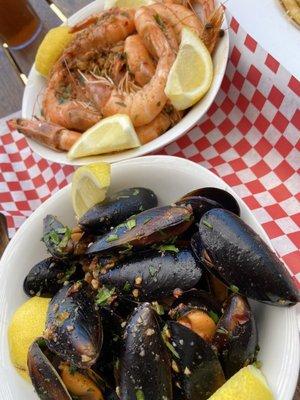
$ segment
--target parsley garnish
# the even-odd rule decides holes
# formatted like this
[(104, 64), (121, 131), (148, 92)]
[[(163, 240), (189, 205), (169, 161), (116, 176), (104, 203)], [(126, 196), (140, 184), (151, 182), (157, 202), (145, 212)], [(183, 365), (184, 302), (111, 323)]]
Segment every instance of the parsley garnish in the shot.
[(214, 227), (207, 221), (205, 220), (202, 221), (203, 225), (204, 225), (211, 229)]
[(131, 219), (126, 222), (126, 226), (128, 229), (129, 230), (133, 229), (136, 225), (136, 221), (133, 219)]
[(168, 244), (170, 245), (162, 245), (159, 247), (159, 251), (163, 252), (168, 251), (178, 253), (179, 251), (179, 249), (174, 245)]
[(119, 236), (115, 234), (113, 234), (109, 235), (106, 239), (106, 242), (111, 242), (119, 239)]
[(95, 301), (97, 305), (103, 306), (109, 303), (109, 301), (114, 294), (115, 292), (115, 288), (112, 288), (111, 290), (103, 286), (102, 288), (98, 290), (98, 293)]
[(138, 389), (138, 391), (137, 389), (135, 393), (136, 397), (136, 400), (145, 400), (145, 398), (142, 390)]

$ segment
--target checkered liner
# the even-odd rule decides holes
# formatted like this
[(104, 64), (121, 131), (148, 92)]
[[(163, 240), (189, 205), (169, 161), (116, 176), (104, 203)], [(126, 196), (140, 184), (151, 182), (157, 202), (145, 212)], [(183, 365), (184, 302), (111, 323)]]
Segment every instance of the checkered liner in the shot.
[[(223, 83), (215, 101), (204, 118), (182, 138), (166, 147), (160, 153), (188, 158), (206, 167), (224, 179), (248, 205), (267, 233), (279, 255), (283, 259), (292, 275), (300, 281), (300, 203), (300, 179), (299, 175), (300, 161), (300, 112), (299, 105), (300, 83), (283, 68), (272, 56), (268, 54), (244, 31), (236, 20), (230, 17), (230, 58)], [(10, 132), (4, 120), (0, 124), (0, 209), (8, 218), (10, 234), (13, 234), (26, 218), (50, 195), (70, 182), (73, 167), (48, 162), (32, 152), (23, 136), (16, 132)]]

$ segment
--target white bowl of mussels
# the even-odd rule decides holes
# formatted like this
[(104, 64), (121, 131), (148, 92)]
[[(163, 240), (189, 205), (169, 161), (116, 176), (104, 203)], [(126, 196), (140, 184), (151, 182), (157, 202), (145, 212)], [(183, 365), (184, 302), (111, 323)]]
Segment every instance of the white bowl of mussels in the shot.
[[(208, 170), (188, 160), (166, 156), (149, 156), (119, 162), (111, 166), (111, 184), (105, 202), (97, 205), (78, 220), (74, 214), (71, 201), (71, 185), (61, 189), (39, 207), (20, 228), (11, 240), (1, 260), (0, 271), (1, 292), (0, 297), (0, 400), (78, 399), (208, 399), (224, 382), (245, 365), (253, 363), (259, 364), (276, 400), (293, 400), (299, 369), (299, 343), (295, 307), (299, 294), (283, 264), (279, 261), (266, 234), (246, 205), (227, 184)], [(28, 366), (34, 386), (20, 377), (11, 362), (7, 334), (10, 321), (16, 309), (32, 295), (51, 297), (43, 337), (33, 342), (28, 353)]]

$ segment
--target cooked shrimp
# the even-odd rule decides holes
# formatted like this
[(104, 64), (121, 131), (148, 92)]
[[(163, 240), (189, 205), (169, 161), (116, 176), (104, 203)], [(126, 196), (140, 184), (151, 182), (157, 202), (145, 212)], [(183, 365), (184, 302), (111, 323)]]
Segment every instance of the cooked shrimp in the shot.
[(126, 55), (127, 66), (128, 66), (130, 72), (134, 77), (136, 82), (141, 86), (143, 86), (150, 81), (154, 74), (156, 69), (155, 64), (144, 44), (139, 35), (135, 34), (128, 37), (125, 41), (124, 51)]
[(75, 95), (72, 92), (72, 83), (69, 78), (68, 71), (62, 67), (56, 69), (49, 81), (43, 97), (43, 113), (46, 120), (53, 123), (68, 129), (75, 130), (82, 132), (86, 130), (101, 119), (101, 115), (97, 109), (89, 102), (81, 101), (78, 95), (78, 90)]
[[(89, 58), (92, 52), (102, 50), (109, 47), (114, 44), (126, 39), (126, 37), (135, 32), (134, 16), (135, 11), (131, 9), (125, 9), (113, 8), (99, 14), (99, 18), (94, 17), (88, 19), (87, 27), (78, 33), (64, 52), (62, 58), (75, 62)], [(83, 22), (80, 24), (84, 24), (84, 20)]]
[(183, 115), (183, 111), (178, 111), (171, 105), (168, 102), (163, 111), (152, 121), (148, 124), (140, 127), (135, 128), (136, 131), (142, 144), (148, 143), (158, 137), (166, 131), (170, 126), (174, 126), (181, 119)]
[(183, 26), (187, 26), (190, 28), (200, 37), (203, 29), (203, 26), (198, 16), (191, 10), (184, 6), (179, 4), (167, 3), (155, 3), (149, 6), (161, 17), (164, 22), (171, 25), (175, 32), (178, 44), (181, 40), (181, 33)]
[(150, 7), (156, 11), (161, 18), (172, 26), (177, 36), (178, 43), (180, 43), (181, 37), (181, 33), (183, 26), (187, 26), (199, 36), (208, 49), (210, 53), (212, 53), (220, 36), (222, 22), (224, 13), (222, 5), (216, 8), (213, 0), (198, 0), (198, 4), (200, 5), (201, 17), (193, 10), (184, 5), (177, 2), (173, 2), (173, 0), (168, 0), (164, 3), (153, 3)]
[(127, 93), (114, 88), (108, 100), (101, 110), (104, 116), (108, 116), (120, 113), (125, 113), (130, 117), (135, 127), (145, 125), (152, 121), (162, 110), (167, 100), (164, 91), (168, 75), (175, 58), (175, 53), (170, 47), (169, 43), (158, 23), (156, 22), (154, 11), (146, 7), (141, 7), (136, 11), (135, 20), (136, 28), (149, 52), (155, 54), (158, 58), (158, 63), (155, 73), (149, 82), (142, 88), (133, 93)]
[(19, 132), (45, 146), (57, 151), (68, 151), (81, 135), (81, 133), (65, 129), (65, 128), (55, 124), (49, 122), (37, 120), (31, 120), (23, 119), (19, 118), (8, 121), (9, 126), (13, 129), (17, 129)]

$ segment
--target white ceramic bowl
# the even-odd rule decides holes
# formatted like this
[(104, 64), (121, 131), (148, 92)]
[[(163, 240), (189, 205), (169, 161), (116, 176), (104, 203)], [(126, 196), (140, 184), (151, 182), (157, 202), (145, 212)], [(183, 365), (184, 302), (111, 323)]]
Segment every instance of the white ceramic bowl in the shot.
[[(214, 69), (214, 78), (210, 90), (202, 100), (196, 104), (178, 124), (156, 139), (138, 148), (108, 155), (88, 157), (70, 161), (67, 157), (65, 153), (56, 152), (43, 146), (32, 140), (27, 139), (31, 148), (42, 157), (54, 162), (66, 164), (81, 165), (96, 161), (106, 161), (111, 163), (147, 154), (156, 151), (179, 138), (199, 121), (209, 108), (217, 94), (221, 84), (225, 71), (227, 63), (229, 47), (229, 37), (226, 20), (223, 25), (225, 31), (225, 35), (219, 43), (213, 57)], [(28, 78), (28, 82), (24, 92), (22, 108), (22, 118), (32, 118), (33, 115), (40, 115), (42, 96), (46, 81), (42, 76), (38, 74), (33, 65)], [(93, 13), (98, 12), (103, 8), (104, 0), (97, 0), (85, 7), (68, 19), (68, 24), (73, 25)]]
[[(36, 263), (47, 256), (44, 246), (40, 240), (42, 233), (42, 220), (48, 213), (56, 215), (64, 223), (72, 226), (75, 222), (71, 202), (71, 189), (70, 185), (56, 193), (39, 207), (20, 228), (11, 241), (2, 258), (0, 266), (0, 280), (1, 284), (0, 297), (0, 400), (32, 400), (37, 398), (32, 386), (21, 379), (12, 366), (9, 357), (7, 337), (7, 329), (9, 321), (17, 307), (27, 299), (22, 288), (23, 280), (31, 267)], [(241, 217), (247, 223), (270, 245), (271, 245), (264, 231), (248, 208), (223, 181), (206, 169), (190, 161), (180, 158), (165, 156), (148, 156), (121, 162), (112, 165), (112, 191), (132, 186), (142, 186), (150, 188), (157, 194), (160, 204), (169, 204), (193, 189), (205, 186), (212, 186), (225, 189), (236, 197), (241, 208)], [(276, 400), (292, 400), (298, 374), (299, 362), (299, 345), (295, 311), (293, 308), (280, 308), (252, 302), (253, 308), (258, 326), (260, 348), (259, 358), (262, 362), (262, 369), (275, 395)]]

